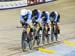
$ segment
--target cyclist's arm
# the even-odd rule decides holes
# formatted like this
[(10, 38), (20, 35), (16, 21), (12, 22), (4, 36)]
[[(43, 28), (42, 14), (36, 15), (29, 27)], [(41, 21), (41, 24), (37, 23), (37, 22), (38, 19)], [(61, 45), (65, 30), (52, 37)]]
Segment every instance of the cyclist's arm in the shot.
[(57, 22), (58, 18), (58, 14), (55, 10), (55, 15), (56, 13), (55, 18), (55, 22)]
[(28, 17), (27, 23), (30, 23), (31, 18), (32, 14), (30, 10), (27, 17)]
[(47, 23), (50, 23), (49, 17), (50, 19), (49, 14), (49, 12), (45, 12), (47, 13)]
[(23, 23), (24, 19), (22, 17), (22, 15), (20, 15), (20, 21), (22, 21)]
[(41, 18), (41, 16), (42, 14), (40, 10), (38, 10), (38, 16), (36, 17), (38, 17), (36, 21), (38, 21), (39, 22)]

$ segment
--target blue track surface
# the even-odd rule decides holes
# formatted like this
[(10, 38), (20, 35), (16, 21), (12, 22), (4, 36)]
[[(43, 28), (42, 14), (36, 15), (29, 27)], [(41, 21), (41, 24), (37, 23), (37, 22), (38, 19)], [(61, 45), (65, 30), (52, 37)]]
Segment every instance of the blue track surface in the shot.
[[(50, 54), (43, 52), (37, 51), (23, 56), (75, 56), (75, 46), (70, 46), (62, 43), (54, 46), (52, 46), (46, 49), (50, 50), (54, 50), (55, 52), (55, 54)], [(73, 40), (69, 40), (67, 41), (71, 41), (75, 42), (75, 39), (71, 39)]]

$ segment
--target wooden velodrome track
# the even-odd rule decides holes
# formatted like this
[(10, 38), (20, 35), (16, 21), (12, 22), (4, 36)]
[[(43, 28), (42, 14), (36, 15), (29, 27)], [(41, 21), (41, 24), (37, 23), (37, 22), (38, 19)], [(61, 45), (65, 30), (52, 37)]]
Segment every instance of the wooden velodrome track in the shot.
[[(19, 15), (20, 9), (21, 9), (23, 8), (20, 8), (16, 9), (6, 10), (0, 11), (0, 56), (22, 56), (20, 55), (24, 54), (21, 49), (21, 43), (20, 45), (21, 41), (21, 37), (22, 29), (17, 29), (16, 26), (20, 26), (19, 19)], [(43, 10), (51, 12), (51, 11), (55, 10), (59, 12), (61, 16), (60, 24), (61, 34), (59, 38), (59, 39), (63, 40), (69, 38), (75, 38), (75, 0), (59, 0), (57, 1), (56, 1), (44, 4), (36, 5), (37, 6), (24, 7), (27, 9), (31, 9), (29, 10), (35, 9), (35, 8), (40, 10), (43, 11)]]

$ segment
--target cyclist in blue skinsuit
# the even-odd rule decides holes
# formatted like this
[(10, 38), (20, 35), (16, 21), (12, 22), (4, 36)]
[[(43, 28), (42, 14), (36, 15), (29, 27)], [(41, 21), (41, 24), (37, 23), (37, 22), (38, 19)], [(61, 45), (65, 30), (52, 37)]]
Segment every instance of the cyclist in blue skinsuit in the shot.
[(56, 40), (57, 42), (58, 35), (60, 32), (59, 26), (58, 25), (60, 18), (60, 14), (56, 11), (52, 11), (50, 14), (50, 20), (53, 25), (51, 27), (54, 25), (57, 29), (53, 34), (53, 29), (51, 32), (51, 39), (53, 42), (53, 37), (55, 34)]
[[(49, 18), (49, 12), (45, 11), (42, 11), (42, 17), (41, 15), (42, 23), (42, 31), (43, 29), (42, 36), (43, 45), (45, 41), (45, 36), (47, 39), (48, 44), (49, 42), (49, 38), (48, 34), (49, 30), (49, 25), (48, 24), (50, 23)], [(47, 27), (47, 31), (46, 28), (45, 27)]]
[(32, 22), (34, 34), (34, 38), (33, 45), (34, 45), (36, 40), (37, 44), (38, 46), (40, 42), (40, 35), (39, 37), (41, 27), (40, 24), (41, 15), (41, 11), (36, 9), (35, 9), (33, 10), (32, 11)]
[(40, 23), (39, 22), (41, 18), (41, 11), (36, 9), (35, 9), (33, 10), (32, 11), (32, 23), (36, 22)]
[(24, 25), (25, 24), (29, 24), (30, 22), (29, 23), (30, 19), (31, 21), (32, 11), (24, 9), (22, 9), (20, 13), (20, 21), (23, 27)]
[(22, 9), (20, 13), (20, 21), (22, 25), (22, 26), (24, 29), (22, 33), (22, 46), (23, 52), (25, 48), (26, 50), (26, 43), (30, 44), (29, 45), (29, 48), (32, 49), (32, 27), (31, 29), (29, 22), (30, 24), (30, 20), (32, 15), (32, 11), (24, 9)]
[(49, 12), (45, 11), (43, 11), (42, 14), (41, 19), (42, 17), (42, 25), (46, 25), (45, 24), (50, 22), (49, 19)]
[(53, 21), (56, 23), (58, 23), (60, 19), (60, 14), (56, 11), (52, 11), (50, 14), (50, 21), (52, 21), (51, 17), (52, 19), (53, 17)]

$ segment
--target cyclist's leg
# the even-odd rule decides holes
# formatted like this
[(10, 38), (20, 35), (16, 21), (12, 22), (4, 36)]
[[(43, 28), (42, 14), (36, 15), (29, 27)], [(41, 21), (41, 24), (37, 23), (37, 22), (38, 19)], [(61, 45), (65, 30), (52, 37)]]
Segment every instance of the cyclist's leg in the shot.
[(58, 33), (59, 34), (60, 34), (60, 30), (59, 25), (57, 22)]
[(57, 26), (58, 32), (58, 34), (60, 34), (60, 30), (59, 23), (58, 21), (56, 25)]
[(57, 40), (58, 42), (58, 34), (57, 33), (53, 35), (55, 35), (56, 42)]
[(20, 21), (20, 22), (23, 28), (24, 24), (25, 25), (24, 21)]
[(57, 42), (58, 36), (58, 26), (56, 22), (55, 24), (55, 28), (54, 32), (55, 30), (54, 35)]

